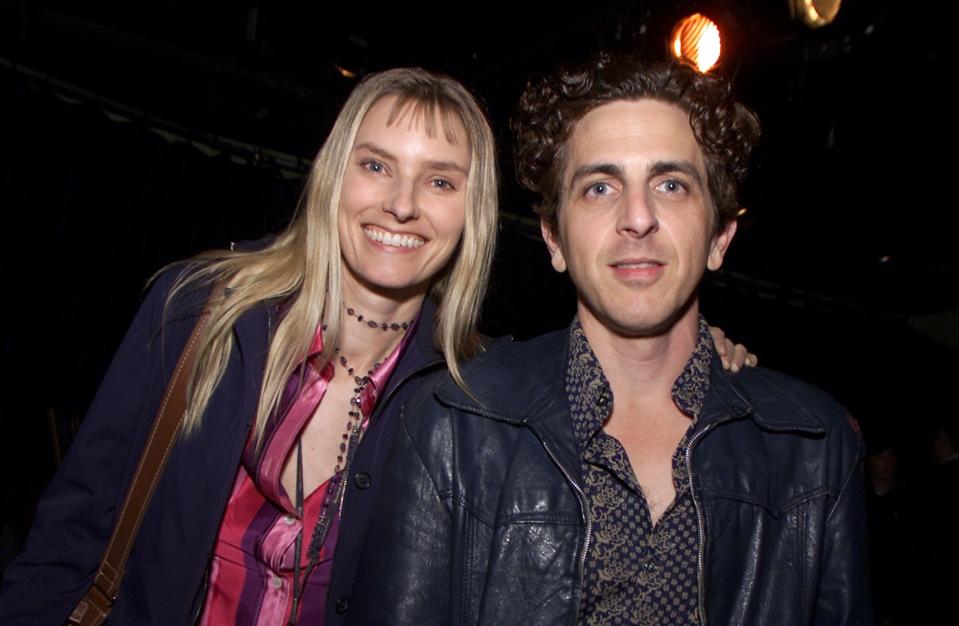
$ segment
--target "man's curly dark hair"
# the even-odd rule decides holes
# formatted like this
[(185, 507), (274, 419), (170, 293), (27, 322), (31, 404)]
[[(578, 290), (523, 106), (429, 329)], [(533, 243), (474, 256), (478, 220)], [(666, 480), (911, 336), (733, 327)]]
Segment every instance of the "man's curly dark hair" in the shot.
[(706, 158), (708, 187), (718, 219), (717, 226), (735, 218), (738, 211), (738, 185), (747, 175), (750, 154), (760, 135), (759, 121), (754, 113), (733, 98), (729, 82), (718, 76), (700, 73), (678, 62), (647, 62), (633, 56), (614, 56), (604, 53), (585, 64), (570, 68), (560, 66), (546, 77), (529, 81), (511, 122), (515, 140), (515, 158), (518, 180), (525, 187), (541, 196), (534, 209), (552, 227), (556, 226), (557, 211), (562, 200), (562, 178), (566, 163), (566, 147), (575, 124), (591, 110), (611, 101), (649, 99), (675, 104), (689, 113), (692, 130)]

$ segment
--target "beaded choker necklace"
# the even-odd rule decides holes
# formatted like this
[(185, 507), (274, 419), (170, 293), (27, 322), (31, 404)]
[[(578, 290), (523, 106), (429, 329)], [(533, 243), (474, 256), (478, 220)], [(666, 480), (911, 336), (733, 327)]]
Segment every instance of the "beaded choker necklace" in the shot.
[(412, 322), (389, 323), (385, 322), (377, 322), (364, 317), (362, 314), (359, 314), (351, 307), (344, 305), (346, 311), (349, 316), (353, 317), (370, 328), (380, 328), (384, 331), (389, 330), (398, 331), (403, 330), (407, 330)]

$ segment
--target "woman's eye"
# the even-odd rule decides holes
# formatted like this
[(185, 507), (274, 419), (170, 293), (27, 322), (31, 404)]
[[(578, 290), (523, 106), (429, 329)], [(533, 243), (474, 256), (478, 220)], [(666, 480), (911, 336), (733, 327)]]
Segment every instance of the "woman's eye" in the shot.
[(384, 165), (378, 161), (374, 160), (367, 160), (362, 162), (362, 166), (371, 172), (376, 173), (382, 173), (385, 169)]
[(448, 180), (444, 179), (433, 179), (432, 184), (435, 188), (445, 190), (451, 190), (455, 189), (454, 185)]

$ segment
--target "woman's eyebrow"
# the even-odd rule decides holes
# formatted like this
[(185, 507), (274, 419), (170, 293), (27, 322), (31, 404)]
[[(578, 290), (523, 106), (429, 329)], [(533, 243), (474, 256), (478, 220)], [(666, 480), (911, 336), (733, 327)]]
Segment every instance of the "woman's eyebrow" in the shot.
[[(385, 160), (394, 162), (398, 160), (396, 156), (391, 153), (387, 150), (370, 142), (363, 142), (354, 146), (353, 152), (364, 150), (374, 154)], [(427, 168), (445, 171), (457, 171), (468, 177), (468, 168), (460, 164), (453, 161), (443, 160), (431, 160), (426, 163)]]

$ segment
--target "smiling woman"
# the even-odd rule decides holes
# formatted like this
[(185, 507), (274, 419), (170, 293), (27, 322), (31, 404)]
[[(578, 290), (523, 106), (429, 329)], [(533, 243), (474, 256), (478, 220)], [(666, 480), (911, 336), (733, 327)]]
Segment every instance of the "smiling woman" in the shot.
[(459, 243), (465, 221), (466, 187), (471, 159), (465, 128), (457, 119), (449, 117), (430, 121), (443, 123), (442, 133), (437, 132), (436, 123), (427, 124), (428, 116), (435, 115), (413, 102), (402, 102), (394, 95), (381, 99), (369, 110), (357, 134), (344, 178), (340, 201), (339, 233), (345, 268), (344, 291), (355, 302), (374, 300), (364, 307), (368, 310), (401, 307), (409, 300), (421, 299), (430, 283), (443, 269)]
[(338, 623), (347, 617), (357, 561), (394, 436), (401, 404), (427, 374), (448, 367), (459, 380), (459, 364), (481, 346), (475, 325), (487, 282), (495, 238), (497, 185), (492, 133), (477, 101), (457, 81), (416, 69), (398, 69), (366, 77), (350, 95), (317, 157), (299, 213), (282, 235), (241, 249), (211, 252), (161, 271), (117, 354), (69, 454), (41, 502), (24, 552), (7, 568), (0, 603), (0, 624), (63, 624), (90, 584), (174, 366), (205, 305), (210, 319), (200, 332), (180, 435), (159, 480), (126, 566), (126, 575), (110, 616), (110, 624), (185, 624)]

